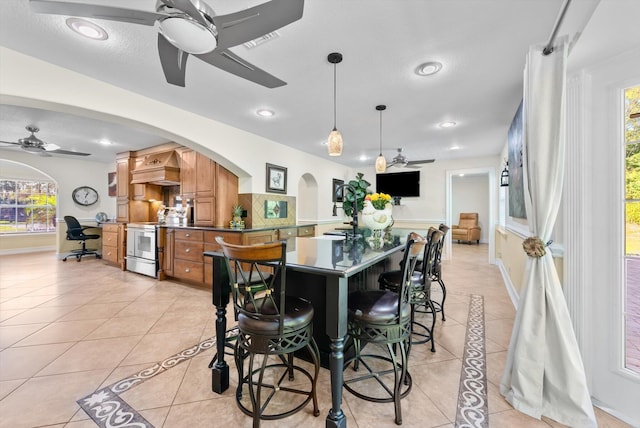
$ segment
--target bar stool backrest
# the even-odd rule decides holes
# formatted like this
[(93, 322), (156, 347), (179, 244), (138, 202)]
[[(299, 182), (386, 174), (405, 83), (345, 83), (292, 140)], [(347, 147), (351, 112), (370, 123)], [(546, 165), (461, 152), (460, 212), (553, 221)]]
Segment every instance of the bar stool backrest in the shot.
[(255, 320), (272, 320), (279, 324), (279, 334), (283, 334), (285, 309), (286, 259), (286, 241), (280, 241), (269, 243), (250, 245), (239, 245), (226, 243), (222, 237), (216, 237), (217, 243), (221, 246), (225, 259), (231, 286), (235, 311)]

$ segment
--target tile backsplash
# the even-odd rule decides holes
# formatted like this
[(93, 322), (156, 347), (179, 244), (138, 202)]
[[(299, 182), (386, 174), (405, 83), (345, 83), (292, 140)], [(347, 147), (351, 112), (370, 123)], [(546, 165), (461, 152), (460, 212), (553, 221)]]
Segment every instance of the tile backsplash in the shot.
[[(288, 226), (296, 224), (296, 197), (276, 194), (260, 194), (251, 193), (247, 194), (238, 194), (238, 202), (247, 212), (247, 217), (244, 219), (246, 228), (258, 228), (276, 226)], [(265, 201), (287, 201), (287, 216), (282, 218), (267, 218), (265, 210)]]

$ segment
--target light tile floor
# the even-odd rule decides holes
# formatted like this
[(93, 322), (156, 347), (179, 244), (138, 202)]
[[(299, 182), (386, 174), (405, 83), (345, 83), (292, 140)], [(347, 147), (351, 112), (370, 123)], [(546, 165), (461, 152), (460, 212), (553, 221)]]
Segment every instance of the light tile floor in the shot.
[[(95, 424), (77, 404), (77, 400), (213, 336), (215, 319), (210, 290), (168, 281), (161, 282), (105, 265), (102, 261), (88, 258), (79, 263), (72, 261), (64, 263), (47, 253), (0, 256), (0, 428), (41, 427), (96, 428)], [(426, 345), (413, 346), (410, 365), (415, 387), (402, 403), (405, 427), (454, 427), (470, 293), (483, 295), (485, 308), (489, 421), (491, 427), (559, 427), (551, 420), (535, 420), (516, 411), (500, 396), (498, 388), (515, 313), (497, 268), (488, 264), (486, 245), (454, 245), (452, 261), (444, 261), (443, 274), (448, 292), (445, 323), (438, 317), (435, 336), (437, 352), (431, 353)], [(123, 399), (156, 427), (175, 428), (225, 426), (250, 427), (252, 421), (236, 408), (234, 393), (237, 377), (232, 367), (231, 386), (222, 396), (211, 392), (211, 377), (208, 365), (212, 352), (205, 352), (168, 370), (121, 394)], [(350, 427), (393, 427), (393, 405), (365, 402), (345, 392), (343, 406)], [(329, 371), (322, 369), (319, 383), (320, 417), (313, 418), (310, 407), (285, 420), (262, 423), (264, 427), (302, 426), (323, 428), (330, 403)], [(599, 426), (622, 427), (627, 425), (596, 408)]]

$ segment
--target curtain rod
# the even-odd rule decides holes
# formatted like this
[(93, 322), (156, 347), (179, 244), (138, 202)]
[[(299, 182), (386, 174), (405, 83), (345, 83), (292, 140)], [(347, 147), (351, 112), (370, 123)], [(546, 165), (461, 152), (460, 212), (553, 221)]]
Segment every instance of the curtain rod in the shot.
[(543, 55), (548, 55), (552, 53), (554, 49), (553, 48), (553, 43), (559, 29), (561, 25), (571, 0), (565, 0), (563, 8), (558, 16), (553, 28), (551, 35), (547, 44), (543, 50)]

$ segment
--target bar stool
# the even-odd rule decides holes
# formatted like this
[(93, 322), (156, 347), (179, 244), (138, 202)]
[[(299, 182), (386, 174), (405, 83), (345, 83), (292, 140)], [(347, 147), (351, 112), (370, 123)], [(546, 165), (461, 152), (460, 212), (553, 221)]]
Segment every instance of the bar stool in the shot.
[[(395, 424), (402, 425), (401, 399), (407, 396), (411, 389), (412, 383), (408, 370), (408, 356), (407, 352), (411, 330), (411, 312), (410, 295), (411, 281), (418, 257), (427, 241), (411, 234), (407, 239), (401, 284), (397, 293), (387, 290), (357, 290), (348, 295), (348, 334), (353, 341), (354, 356), (345, 362), (345, 370), (352, 365), (354, 371), (359, 371), (361, 364), (367, 371), (343, 382), (347, 391), (364, 400), (382, 403), (394, 402)], [(363, 354), (363, 345), (376, 344), (385, 346), (389, 356), (372, 353)], [(373, 389), (367, 380), (374, 380), (381, 388), (381, 397), (373, 395)], [(393, 373), (393, 383), (385, 382), (386, 378)], [(357, 390), (359, 381), (364, 386)], [(388, 368), (390, 362), (392, 368)]]
[(444, 244), (446, 236), (450, 228), (444, 224), (440, 224), (439, 229), (443, 234), (442, 238), (438, 247), (436, 251), (436, 257), (432, 269), (431, 273), (431, 277), (432, 281), (437, 281), (440, 286), (443, 295), (441, 301), (439, 302), (434, 301), (434, 306), (437, 312), (441, 312), (442, 317), (442, 321), (446, 321), (444, 310), (444, 303), (446, 299), (446, 287), (444, 282), (442, 278), (442, 270), (441, 263), (442, 251)]
[[(236, 391), (236, 401), (241, 411), (253, 418), (253, 428), (259, 427), (261, 420), (272, 420), (284, 418), (301, 410), (313, 399), (313, 416), (319, 416), (316, 387), (320, 366), (319, 351), (313, 336), (313, 307), (309, 301), (301, 298), (286, 296), (286, 241), (245, 246), (225, 243), (222, 237), (215, 237), (224, 254), (232, 290), (234, 308), (238, 315), (238, 334), (234, 355), (238, 373), (238, 387)], [(313, 374), (294, 363), (294, 351), (305, 349), (313, 360), (314, 368)], [(295, 372), (301, 373), (309, 379), (311, 387), (307, 390), (286, 380), (293, 381)], [(242, 399), (246, 385), (251, 403), (246, 405)], [(268, 409), (271, 404), (278, 408), (279, 413), (269, 413)], [(264, 273), (265, 265), (274, 270), (270, 276)], [(259, 367), (255, 368), (257, 356), (262, 358)], [(245, 375), (245, 364), (248, 359), (248, 369)], [(263, 390), (268, 390), (266, 396), (263, 400)], [(290, 405), (288, 410), (281, 410), (285, 405)], [(256, 277), (261, 279), (257, 285)]]
[[(433, 333), (435, 328), (435, 315), (432, 318), (431, 327), (427, 327), (423, 323), (416, 321), (415, 316), (416, 312), (429, 313), (435, 314), (436, 309), (431, 299), (431, 272), (436, 256), (436, 249), (440, 242), (442, 234), (436, 228), (430, 228), (427, 237), (427, 243), (424, 247), (424, 250), (418, 259), (417, 266), (411, 278), (410, 297), (411, 311), (412, 333), (411, 345), (431, 342), (431, 351), (435, 353), (435, 345), (433, 337)], [(401, 283), (403, 270), (393, 270), (381, 273), (378, 279), (380, 288), (392, 291), (397, 293)], [(426, 310), (418, 311), (419, 306), (424, 306)], [(411, 236), (419, 236), (413, 232)], [(401, 266), (406, 262), (403, 258)]]

